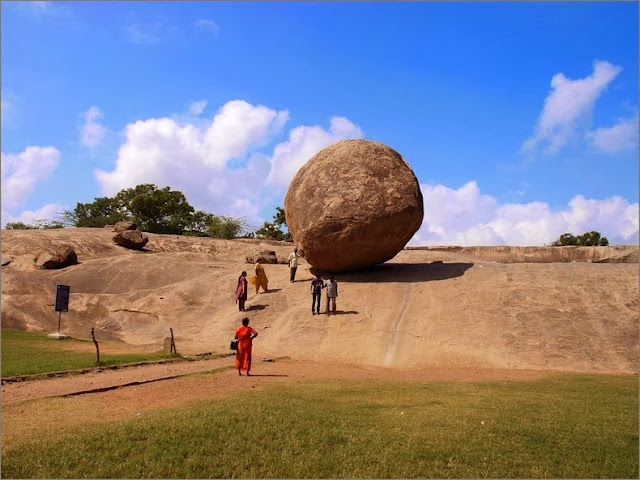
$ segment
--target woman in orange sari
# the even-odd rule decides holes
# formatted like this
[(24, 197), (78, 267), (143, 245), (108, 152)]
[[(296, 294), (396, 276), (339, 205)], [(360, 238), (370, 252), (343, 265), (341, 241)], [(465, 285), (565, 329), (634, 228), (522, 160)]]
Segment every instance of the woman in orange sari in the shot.
[(259, 335), (254, 329), (248, 326), (250, 318), (246, 317), (242, 319), (242, 325), (236, 331), (235, 338), (238, 339), (238, 345), (235, 362), (235, 369), (237, 369), (240, 376), (242, 376), (241, 370), (246, 370), (248, 377), (250, 373), (252, 354), (252, 340)]

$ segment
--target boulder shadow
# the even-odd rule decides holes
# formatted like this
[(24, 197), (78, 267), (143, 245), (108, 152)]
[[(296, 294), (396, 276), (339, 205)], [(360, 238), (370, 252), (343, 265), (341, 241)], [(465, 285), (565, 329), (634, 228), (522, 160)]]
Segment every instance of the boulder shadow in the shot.
[(471, 263), (445, 263), (441, 261), (436, 261), (429, 263), (386, 263), (377, 265), (360, 270), (336, 274), (338, 282), (342, 279), (346, 281), (368, 283), (401, 282), (423, 282), (445, 280), (462, 276), (469, 269), (475, 264)]
[(258, 304), (254, 305), (252, 305), (245, 308), (245, 312), (254, 311), (264, 310), (268, 305)]

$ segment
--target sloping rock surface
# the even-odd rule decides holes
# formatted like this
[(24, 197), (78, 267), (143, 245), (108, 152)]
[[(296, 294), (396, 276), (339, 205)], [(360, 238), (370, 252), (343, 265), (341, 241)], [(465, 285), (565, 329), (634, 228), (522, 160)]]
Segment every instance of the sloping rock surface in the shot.
[[(637, 251), (638, 246), (610, 247), (579, 247), (574, 250), (575, 263), (563, 261), (555, 247), (538, 247), (536, 259), (550, 262), (521, 262), (534, 252), (522, 246), (496, 251), (494, 247), (475, 248), (405, 249), (388, 262), (364, 270), (337, 274), (339, 289), (336, 316), (311, 316), (310, 274), (308, 262), (300, 258), (296, 283), (290, 283), (288, 265), (265, 265), (271, 291), (257, 295), (250, 288), (246, 312), (239, 312), (234, 298), (239, 274), (248, 268), (244, 258), (256, 250), (271, 250), (286, 258), (293, 248), (290, 243), (204, 238), (149, 234), (148, 255), (116, 246), (111, 239), (113, 233), (105, 229), (67, 228), (50, 230), (2, 230), (2, 262), (13, 260), (2, 268), (2, 327), (51, 333), (57, 329), (58, 316), (53, 308), (57, 283), (71, 286), (69, 309), (62, 317), (62, 333), (89, 340), (92, 326), (98, 340), (120, 340), (130, 345), (160, 350), (172, 327), (179, 353), (228, 352), (229, 342), (244, 315), (261, 335), (254, 341), (254, 355), (352, 364), (410, 368), (457, 367), (557, 370), (588, 372), (638, 372), (639, 271), (637, 263), (592, 263), (586, 252), (598, 252), (599, 258)], [(59, 270), (41, 270), (34, 266), (33, 253), (62, 244), (72, 245), (82, 262), (78, 266)]]
[(300, 253), (312, 265), (324, 271), (336, 272), (356, 269), (384, 262), (394, 257), (406, 244), (421, 225), (423, 218), (423, 200), (418, 181), (411, 169), (399, 153), (384, 144), (366, 140), (343, 140), (320, 151), (301, 168), (292, 180), (285, 199), (286, 222)]

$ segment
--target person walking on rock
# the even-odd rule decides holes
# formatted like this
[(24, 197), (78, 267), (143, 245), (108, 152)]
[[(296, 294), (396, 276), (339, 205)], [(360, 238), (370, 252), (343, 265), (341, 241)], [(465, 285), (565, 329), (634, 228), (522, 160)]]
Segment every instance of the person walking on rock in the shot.
[[(320, 314), (321, 292), (325, 285), (323, 281), (320, 276), (321, 275), (317, 275), (311, 282), (312, 306), (312, 314)], [(317, 301), (317, 306), (315, 305)]]
[(326, 283), (326, 300), (326, 315), (330, 315), (330, 313), (336, 314), (336, 301), (338, 294), (338, 284), (333, 275), (332, 274)]
[(246, 278), (247, 274), (246, 271), (243, 271), (238, 279), (236, 294), (236, 300), (238, 304), (239, 311), (245, 311), (245, 303), (247, 299), (247, 291), (248, 283)]
[(249, 327), (249, 317), (242, 318), (242, 325), (236, 330), (235, 337), (238, 341), (235, 363), (235, 369), (238, 370), (239, 375), (242, 376), (241, 370), (245, 370), (247, 372), (247, 376), (250, 376), (251, 363), (252, 359), (252, 342), (254, 338), (258, 336), (258, 334), (253, 328)]
[(297, 248), (294, 248), (294, 251), (289, 255), (288, 260), (289, 265), (290, 269), (290, 282), (293, 283), (295, 282), (295, 277), (297, 269), (297, 265), (299, 256), (297, 253)]
[(257, 259), (255, 266), (255, 276), (250, 278), (250, 282), (255, 285), (255, 289), (256, 289), (255, 293), (258, 294), (261, 286), (266, 293), (268, 289), (268, 279), (264, 268), (261, 263), (261, 259)]

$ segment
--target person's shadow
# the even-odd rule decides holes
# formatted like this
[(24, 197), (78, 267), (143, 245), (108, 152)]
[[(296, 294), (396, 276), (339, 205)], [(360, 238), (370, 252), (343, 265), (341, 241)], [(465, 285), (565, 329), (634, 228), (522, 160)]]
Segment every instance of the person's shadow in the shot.
[(269, 305), (257, 304), (256, 305), (252, 305), (247, 307), (245, 310), (246, 311), (258, 311), (263, 310)]
[(265, 292), (266, 291), (261, 291), (260, 294), (266, 294), (275, 293), (280, 291), (283, 289), (277, 288), (275, 289), (269, 289)]

